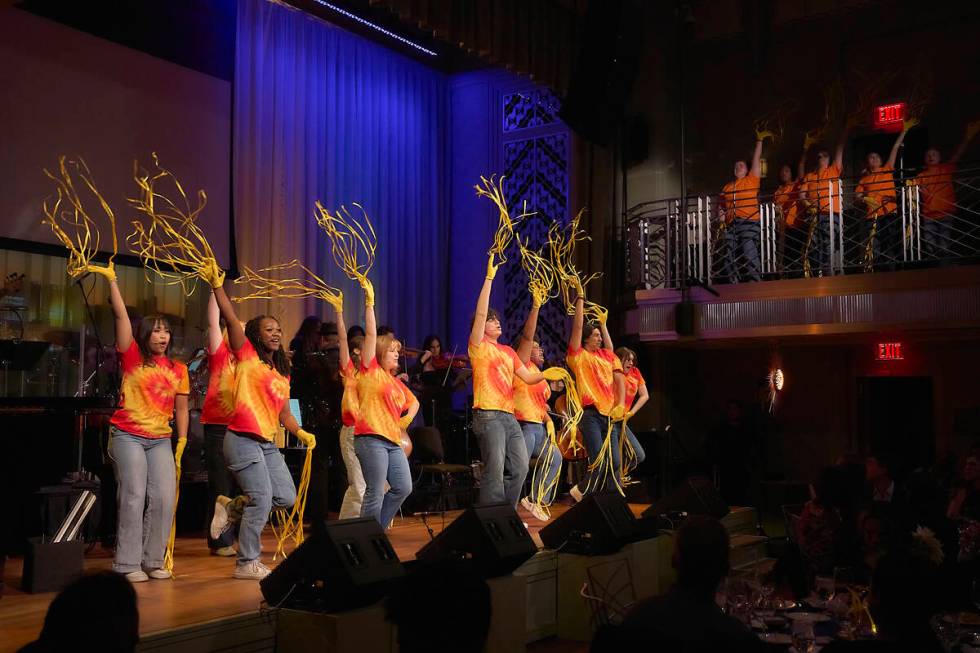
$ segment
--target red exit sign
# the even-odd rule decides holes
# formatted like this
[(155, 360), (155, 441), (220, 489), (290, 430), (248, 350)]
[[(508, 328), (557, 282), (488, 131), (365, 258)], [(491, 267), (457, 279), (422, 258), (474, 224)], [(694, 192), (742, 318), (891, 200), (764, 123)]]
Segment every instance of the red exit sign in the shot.
[(904, 360), (903, 343), (899, 342), (881, 342), (877, 344), (876, 356), (877, 360), (889, 361), (900, 360)]
[(881, 105), (875, 108), (874, 117), (874, 123), (875, 127), (886, 127), (902, 123), (906, 117), (906, 105), (903, 101), (899, 103)]

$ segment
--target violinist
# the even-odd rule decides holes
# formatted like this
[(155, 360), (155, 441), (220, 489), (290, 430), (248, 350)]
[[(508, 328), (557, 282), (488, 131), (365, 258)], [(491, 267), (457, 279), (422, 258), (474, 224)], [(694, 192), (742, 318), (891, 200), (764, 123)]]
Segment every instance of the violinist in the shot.
[(435, 426), (442, 429), (447, 417), (452, 412), (452, 393), (465, 384), (471, 373), (467, 356), (444, 353), (439, 336), (429, 335), (423, 340), (422, 351), (410, 371), (413, 384), (420, 392), (421, 410), (426, 426)]

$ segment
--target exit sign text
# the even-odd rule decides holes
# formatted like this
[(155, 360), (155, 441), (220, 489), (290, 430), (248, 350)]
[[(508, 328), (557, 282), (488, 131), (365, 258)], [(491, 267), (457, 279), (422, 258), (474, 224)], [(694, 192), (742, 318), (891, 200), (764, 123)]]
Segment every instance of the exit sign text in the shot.
[(903, 102), (877, 106), (874, 113), (874, 125), (879, 128), (888, 127), (901, 123), (905, 120), (906, 115), (906, 104)]
[(877, 360), (889, 361), (898, 360), (904, 360), (903, 345), (901, 342), (881, 342), (877, 344), (876, 356)]

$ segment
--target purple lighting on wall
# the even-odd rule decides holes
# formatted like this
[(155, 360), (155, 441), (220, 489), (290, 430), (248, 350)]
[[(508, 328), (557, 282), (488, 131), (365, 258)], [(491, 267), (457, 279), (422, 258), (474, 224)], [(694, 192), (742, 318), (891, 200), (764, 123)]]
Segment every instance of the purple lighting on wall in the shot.
[(433, 57), (438, 56), (437, 53), (403, 37), (383, 27), (354, 14), (331, 3), (324, 0), (314, 0), (319, 4), (358, 23), (368, 27), (384, 35), (401, 43), (426, 54)]

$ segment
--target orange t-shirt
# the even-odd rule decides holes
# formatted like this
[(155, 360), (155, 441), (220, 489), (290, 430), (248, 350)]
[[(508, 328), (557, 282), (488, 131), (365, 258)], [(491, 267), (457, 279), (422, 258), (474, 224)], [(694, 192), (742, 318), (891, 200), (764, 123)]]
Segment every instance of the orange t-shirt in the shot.
[(915, 183), (920, 187), (920, 215), (930, 219), (940, 219), (948, 217), (954, 214), (956, 210), (956, 198), (952, 178), (956, 168), (956, 163), (941, 163), (936, 165), (927, 167), (916, 176)]
[(353, 361), (349, 358), (347, 365), (340, 370), (340, 374), (344, 388), (341, 403), (341, 418), (343, 426), (355, 426), (358, 407), (357, 382), (357, 374)]
[(223, 339), (215, 353), (208, 353), (208, 362), (209, 380), (200, 419), (202, 424), (226, 425), (230, 423), (235, 410), (235, 370), (234, 359), (226, 342)]
[(524, 366), (516, 353), (511, 347), (483, 340), (479, 343), (469, 342), (468, 353), (473, 371), (473, 390), (474, 394), (473, 409), (496, 410), (514, 414), (514, 383), (515, 371)]
[(170, 422), (173, 416), (176, 394), (188, 395), (190, 390), (188, 368), (183, 364), (172, 360), (165, 356), (153, 356), (150, 364), (144, 364), (138, 345), (134, 340), (125, 352), (120, 352), (120, 362), (122, 378), (118, 408), (111, 417), (110, 423), (126, 433), (153, 439), (169, 438), (172, 433)]
[[(551, 392), (548, 382), (544, 380), (530, 386), (515, 374), (514, 379), (514, 395), (515, 417), (520, 421), (532, 423), (543, 423), (547, 420), (548, 402)], [(541, 371), (532, 362), (525, 366), (532, 374)]]
[(603, 415), (608, 415), (615, 406), (615, 397), (613, 381), (615, 371), (622, 372), (622, 363), (612, 350), (601, 348), (594, 353), (581, 348), (568, 348), (566, 363), (575, 375), (576, 383), (583, 407), (593, 406)]
[(380, 367), (375, 357), (367, 368), (362, 365), (356, 378), (358, 405), (355, 426), (355, 436), (370, 435), (380, 436), (396, 444), (400, 444), (401, 438), (400, 417), (419, 403), (413, 393), (397, 378)]
[(625, 405), (628, 410), (633, 404), (640, 386), (645, 385), (645, 381), (638, 368), (635, 365), (625, 376), (624, 380), (625, 386)]
[(807, 174), (804, 179), (806, 185), (807, 199), (818, 207), (818, 213), (828, 213), (832, 210), (836, 212), (840, 211), (840, 204), (837, 199), (836, 184), (834, 182), (834, 189), (831, 197), (829, 185), (841, 177), (841, 168), (835, 164), (831, 164), (824, 171), (815, 171)]
[(236, 401), (235, 410), (228, 429), (241, 433), (251, 434), (268, 441), (274, 441), (279, 427), (279, 415), (290, 397), (289, 376), (284, 376), (260, 359), (250, 341), (246, 340), (241, 349), (233, 352), (237, 360), (235, 379), (235, 393)]
[(866, 216), (868, 220), (895, 212), (897, 209), (895, 184), (893, 176), (893, 168), (884, 166), (876, 172), (869, 173), (862, 177), (855, 189), (855, 193), (863, 193), (865, 197), (874, 200), (873, 205), (867, 206)]
[(779, 186), (774, 193), (773, 198), (774, 202), (780, 208), (786, 226), (791, 228), (795, 226), (797, 221), (799, 206), (798, 202), (799, 196), (799, 182), (793, 182)]
[(720, 197), (720, 204), (726, 217), (726, 222), (731, 222), (734, 218), (754, 220), (759, 220), (758, 199), (758, 193), (760, 186), (760, 178), (749, 173), (744, 177), (730, 182), (723, 187)]

